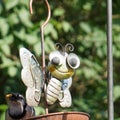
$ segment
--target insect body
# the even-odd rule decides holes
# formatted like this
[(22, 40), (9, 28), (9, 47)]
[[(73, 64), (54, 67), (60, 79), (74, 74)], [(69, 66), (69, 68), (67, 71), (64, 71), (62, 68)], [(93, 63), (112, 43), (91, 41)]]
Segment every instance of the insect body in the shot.
[[(72, 77), (74, 73), (74, 70), (79, 67), (80, 63), (79, 59), (77, 55), (73, 53), (68, 54), (67, 52), (59, 50), (58, 50), (51, 52), (49, 56), (48, 71), (50, 75), (48, 79), (49, 79), (49, 81), (46, 87), (46, 92), (45, 90), (47, 104), (51, 105), (55, 103), (58, 99), (60, 104), (63, 107), (67, 107), (71, 106), (72, 102), (71, 95), (69, 89), (72, 83)], [(20, 51), (20, 57), (23, 68), (21, 74), (21, 75), (23, 82), (27, 87), (26, 94), (26, 98), (28, 105), (33, 106), (38, 106), (41, 97), (42, 89), (44, 85), (42, 72), (38, 62), (37, 61), (35, 57), (30, 51), (25, 48), (21, 48)]]
[(74, 70), (79, 67), (80, 63), (79, 59), (77, 55), (73, 53), (68, 54), (67, 52), (60, 51), (56, 50), (58, 51), (51, 52), (49, 56), (49, 59), (50, 61), (48, 65), (48, 69), (51, 75), (51, 78), (47, 88), (47, 94), (46, 96), (48, 104), (52, 104), (58, 99), (60, 103), (61, 106), (63, 107), (67, 107), (71, 106), (72, 101), (70, 92), (69, 91), (69, 87), (71, 86), (72, 82), (72, 75), (74, 74)]
[(46, 90), (46, 100), (49, 105), (53, 104), (58, 98), (59, 97), (62, 85), (61, 81), (60, 81), (55, 78), (51, 78), (51, 80), (50, 80)]

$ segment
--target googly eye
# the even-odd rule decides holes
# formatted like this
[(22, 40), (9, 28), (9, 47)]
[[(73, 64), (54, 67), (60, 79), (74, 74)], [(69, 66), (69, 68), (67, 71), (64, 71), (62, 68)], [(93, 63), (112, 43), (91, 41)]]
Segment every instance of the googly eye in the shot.
[(73, 53), (70, 53), (67, 58), (67, 62), (69, 66), (73, 69), (77, 69), (79, 67), (80, 63), (80, 61), (77, 55)]
[(59, 57), (54, 57), (51, 62), (53, 63), (51, 64), (58, 65), (60, 64), (60, 60)]
[(52, 64), (57, 65), (61, 65), (63, 62), (63, 58), (62, 60), (63, 57), (59, 51), (53, 51), (55, 52), (50, 53), (49, 58)]

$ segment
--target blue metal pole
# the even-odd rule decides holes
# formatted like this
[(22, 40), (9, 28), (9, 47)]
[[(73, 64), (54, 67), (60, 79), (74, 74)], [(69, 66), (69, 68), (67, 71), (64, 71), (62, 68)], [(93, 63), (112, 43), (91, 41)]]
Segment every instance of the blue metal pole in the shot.
[(108, 69), (108, 116), (109, 120), (114, 120), (114, 109), (113, 94), (113, 61), (112, 46), (112, 0), (107, 0), (107, 44), (108, 50), (107, 48), (108, 57), (107, 55)]

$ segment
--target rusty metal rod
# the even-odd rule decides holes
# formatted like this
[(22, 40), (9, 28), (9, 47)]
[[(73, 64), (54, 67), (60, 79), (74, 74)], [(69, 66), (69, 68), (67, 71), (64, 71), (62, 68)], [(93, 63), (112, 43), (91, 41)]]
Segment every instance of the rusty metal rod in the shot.
[[(41, 26), (40, 28), (41, 34), (40, 33), (41, 39), (41, 48), (42, 54), (41, 52), (42, 56), (42, 71), (44, 83), (45, 85), (43, 86), (44, 88), (44, 93), (46, 94), (46, 70), (45, 57), (45, 51), (44, 38), (44, 29), (45, 27), (48, 23), (50, 19), (51, 15), (51, 11), (50, 6), (47, 0), (44, 0), (47, 7), (48, 13), (47, 17), (45, 21)], [(33, 0), (29, 0), (29, 5), (30, 13), (33, 14), (33, 10), (32, 6)], [(46, 114), (48, 114), (48, 110), (47, 103), (46, 104), (46, 108), (45, 112), (46, 110)], [(46, 97), (46, 95), (44, 96)]]
[(107, 55), (108, 70), (108, 116), (109, 120), (114, 120), (114, 109), (113, 94), (113, 61), (112, 46), (112, 0), (107, 0), (107, 51), (108, 57)]
[[(48, 15), (46, 21), (42, 24), (40, 28), (41, 34), (41, 44), (42, 58), (42, 68), (43, 76), (44, 78), (43, 77), (45, 84), (46, 82), (46, 70), (45, 57), (45, 51), (44, 38), (44, 28), (48, 23), (50, 19), (51, 15), (51, 11), (50, 6), (47, 0), (45, 0), (46, 5), (48, 10)], [(48, 114), (48, 106), (46, 101), (46, 110), (45, 108), (46, 114)], [(44, 93), (46, 94), (46, 83), (44, 86)], [(45, 96), (46, 99), (46, 95)]]
[(33, 0), (29, 0), (29, 4), (30, 14), (33, 14), (33, 10), (32, 6)]

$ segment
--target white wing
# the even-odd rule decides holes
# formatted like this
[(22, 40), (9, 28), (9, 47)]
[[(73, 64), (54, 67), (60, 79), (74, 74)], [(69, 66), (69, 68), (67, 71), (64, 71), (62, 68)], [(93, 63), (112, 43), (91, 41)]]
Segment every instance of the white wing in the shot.
[(65, 91), (61, 91), (63, 92), (62, 95), (63, 93), (63, 98), (61, 99), (59, 99), (59, 103), (61, 106), (62, 107), (70, 107), (72, 104), (72, 100), (70, 92), (68, 89), (63, 90)]
[(67, 79), (64, 79), (62, 82), (62, 87), (61, 94), (59, 96), (59, 103), (61, 106), (62, 107), (70, 107), (72, 103), (72, 99), (69, 89), (72, 83), (72, 78), (71, 77)]
[(34, 86), (34, 82), (32, 76), (32, 74), (30, 70), (30, 59), (32, 55), (32, 53), (25, 48), (21, 48), (20, 51), (20, 58), (23, 69), (22, 70), (21, 75), (23, 83), (28, 87), (33, 87)]
[[(39, 101), (38, 100), (39, 100), (41, 95), (40, 93), (36, 95), (35, 93), (36, 90), (35, 89), (33, 86), (32, 88), (29, 88), (29, 86), (26, 91), (26, 101), (29, 106), (38, 106), (39, 105)], [(35, 98), (35, 96), (37, 97)], [(37, 96), (37, 95), (39, 95)], [(37, 100), (36, 99), (37, 98)], [(38, 98), (37, 98), (38, 97)]]
[[(42, 89), (44, 82), (43, 84), (43, 79), (41, 69), (38, 62), (37, 61), (35, 57), (30, 51), (25, 48), (21, 48), (20, 51), (20, 58), (23, 69), (22, 68), (21, 74), (22, 80), (24, 84), (28, 87), (26, 93), (26, 95), (27, 103), (32, 106), (37, 106), (40, 100)], [(35, 102), (32, 102), (33, 101)]]

